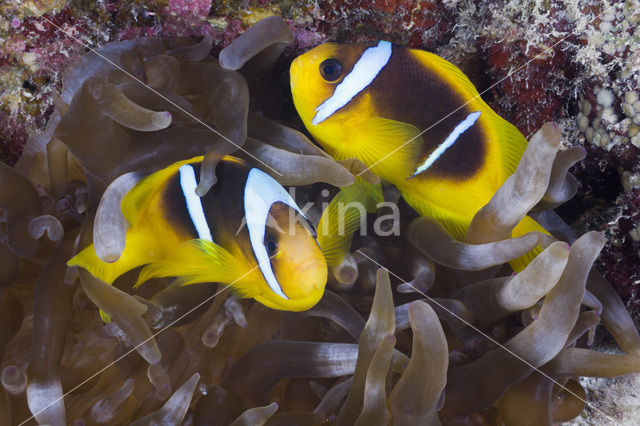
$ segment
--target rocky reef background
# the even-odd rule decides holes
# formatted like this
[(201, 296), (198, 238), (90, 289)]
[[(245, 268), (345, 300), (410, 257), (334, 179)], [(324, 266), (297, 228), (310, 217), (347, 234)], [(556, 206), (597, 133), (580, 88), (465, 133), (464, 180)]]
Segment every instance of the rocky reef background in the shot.
[[(13, 165), (28, 138), (43, 129), (53, 109), (52, 91), (60, 89), (61, 70), (88, 49), (58, 30), (57, 25), (90, 47), (141, 36), (212, 36), (216, 49), (222, 49), (253, 23), (273, 14), (287, 19), (295, 37), (295, 45), (286, 51), (276, 72), (283, 92), (288, 91), (288, 62), (297, 54), (327, 39), (354, 41), (380, 38), (433, 51), (461, 67), (494, 109), (528, 136), (548, 120), (560, 122), (565, 144), (585, 146), (589, 156), (571, 171), (582, 184), (577, 197), (558, 210), (579, 234), (589, 230), (603, 231), (609, 240), (598, 261), (599, 268), (619, 292), (636, 320), (640, 324), (640, 253), (640, 28), (640, 3), (636, 0), (614, 2), (555, 0), (404, 1), (400, 0), (348, 1), (196, 1), (176, 0), (154, 1), (24, 1), (5, 0), (0, 8), (0, 159)], [(625, 403), (613, 389), (625, 389), (626, 394), (635, 383), (623, 378), (604, 390), (605, 412), (628, 410), (633, 401)], [(274, 114), (295, 124), (295, 112), (290, 104)], [(41, 18), (27, 8), (34, 9), (45, 16)]]

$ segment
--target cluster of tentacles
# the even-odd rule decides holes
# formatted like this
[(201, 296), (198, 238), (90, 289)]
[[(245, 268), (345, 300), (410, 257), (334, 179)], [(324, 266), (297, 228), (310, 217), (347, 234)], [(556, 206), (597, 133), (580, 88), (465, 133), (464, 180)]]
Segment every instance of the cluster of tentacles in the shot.
[[(439, 424), (471, 419), (476, 424), (548, 424), (573, 418), (583, 410), (585, 394), (577, 379), (582, 376), (610, 377), (640, 371), (640, 337), (616, 293), (591, 267), (605, 241), (595, 232), (576, 238), (550, 209), (574, 195), (577, 184), (567, 169), (585, 154), (577, 148), (559, 151), (560, 137), (556, 126), (546, 124), (532, 139), (517, 171), (475, 217), (465, 242), (454, 241), (437, 223), (402, 210), (400, 237), (358, 236), (342, 261), (331, 269), (330, 287), (319, 304), (303, 314), (274, 311), (250, 300), (239, 300), (212, 283), (180, 287), (169, 279), (154, 279), (134, 291), (135, 272), (123, 275), (111, 286), (65, 264), (72, 255), (92, 241), (103, 260), (115, 259), (122, 252), (127, 224), (120, 215), (118, 201), (131, 186), (126, 173), (138, 170), (156, 171), (180, 159), (207, 154), (198, 191), (204, 194), (215, 182), (215, 164), (221, 156), (233, 153), (264, 169), (285, 185), (298, 186), (297, 195), (318, 204), (308, 215), (317, 221), (323, 204), (322, 189), (353, 184), (353, 172), (363, 168), (357, 161), (334, 162), (298, 131), (265, 117), (277, 117), (281, 95), (272, 74), (273, 65), (293, 36), (280, 18), (269, 18), (255, 25), (214, 58), (211, 40), (144, 38), (112, 43), (79, 58), (64, 74), (63, 89), (47, 131), (31, 141), (14, 169), (0, 163), (0, 205), (2, 212), (0, 255), (0, 358), (1, 362), (0, 425), (29, 421), (47, 424), (269, 424)], [(588, 349), (596, 326), (603, 323), (625, 354), (607, 354)], [(530, 210), (557, 238), (535, 233), (510, 239), (511, 229)], [(545, 249), (525, 270), (513, 276), (506, 263), (539, 245)], [(98, 316), (98, 307), (114, 320), (106, 325)], [(387, 199), (398, 201), (393, 189), (386, 188)]]

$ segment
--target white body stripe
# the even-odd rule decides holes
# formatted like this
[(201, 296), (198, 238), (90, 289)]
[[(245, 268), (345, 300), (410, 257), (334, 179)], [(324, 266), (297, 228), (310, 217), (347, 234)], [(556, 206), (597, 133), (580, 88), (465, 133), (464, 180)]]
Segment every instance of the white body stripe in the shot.
[(273, 203), (280, 202), (293, 208), (304, 216), (287, 191), (273, 178), (261, 170), (254, 168), (249, 172), (245, 187), (244, 200), (245, 216), (252, 248), (262, 273), (271, 290), (284, 299), (289, 299), (284, 293), (274, 274), (266, 248), (264, 244), (264, 240), (269, 212)]
[(469, 114), (463, 121), (459, 123), (447, 137), (427, 158), (421, 165), (417, 167), (414, 173), (409, 178), (413, 177), (425, 171), (448, 149), (458, 140), (459, 136), (475, 124), (481, 113), (480, 111), (476, 111)]
[(379, 41), (378, 46), (367, 48), (363, 53), (354, 66), (352, 70), (335, 89), (331, 97), (326, 100), (315, 109), (316, 113), (311, 123), (316, 125), (328, 118), (339, 109), (343, 107), (354, 97), (369, 85), (388, 62), (392, 53), (392, 43), (385, 41)]
[(184, 195), (189, 215), (195, 227), (198, 234), (198, 238), (212, 242), (212, 237), (203, 209), (201, 199), (195, 192), (197, 186), (194, 169), (191, 165), (185, 164), (179, 168), (180, 180), (181, 187)]

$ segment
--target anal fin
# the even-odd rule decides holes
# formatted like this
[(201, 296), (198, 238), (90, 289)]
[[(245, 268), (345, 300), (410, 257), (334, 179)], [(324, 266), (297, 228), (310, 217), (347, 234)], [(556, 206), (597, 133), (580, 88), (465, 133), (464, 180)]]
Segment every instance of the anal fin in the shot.
[[(535, 231), (550, 235), (549, 232), (545, 229), (532, 218), (527, 215), (515, 227), (512, 232), (512, 236), (513, 238), (521, 236), (529, 232)], [(536, 256), (542, 252), (543, 248), (540, 246), (536, 246), (536, 247), (524, 255), (509, 262), (510, 265), (515, 272), (521, 272)]]
[(467, 230), (470, 224), (470, 220), (457, 216), (426, 201), (420, 197), (412, 194), (411, 189), (403, 189), (399, 188), (402, 196), (409, 205), (420, 215), (430, 217), (437, 221), (449, 234), (457, 240), (463, 241)]

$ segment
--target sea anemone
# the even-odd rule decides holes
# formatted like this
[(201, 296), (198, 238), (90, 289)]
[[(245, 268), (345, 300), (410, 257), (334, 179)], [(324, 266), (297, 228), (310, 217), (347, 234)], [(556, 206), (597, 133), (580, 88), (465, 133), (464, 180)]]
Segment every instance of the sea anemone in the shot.
[[(178, 160), (205, 154), (200, 195), (216, 184), (216, 162), (226, 153), (241, 156), (288, 186), (298, 186), (297, 196), (314, 203), (309, 215), (317, 221), (327, 198), (322, 189), (350, 186), (362, 165), (355, 161), (335, 162), (298, 131), (267, 117), (282, 103), (270, 75), (275, 61), (293, 37), (283, 20), (273, 17), (257, 23), (215, 57), (211, 56), (212, 40), (142, 38), (112, 43), (78, 58), (65, 72), (57, 109), (43, 134), (31, 140), (14, 169), (0, 163), (0, 206), (3, 211), (0, 283), (1, 422), (12, 424), (34, 419), (43, 424), (309, 424), (452, 424), (465, 419), (476, 424), (549, 424), (574, 418), (582, 411), (587, 396), (577, 380), (581, 376), (607, 377), (640, 372), (640, 336), (618, 296), (591, 266), (605, 240), (594, 231), (577, 238), (551, 209), (573, 196), (578, 186), (567, 169), (585, 155), (581, 149), (561, 150), (558, 126), (546, 123), (532, 138), (518, 168), (474, 219), (464, 242), (455, 240), (435, 222), (401, 208), (400, 236), (356, 236), (332, 272), (331, 287), (315, 308), (299, 313), (274, 311), (250, 300), (239, 300), (214, 283), (183, 286), (169, 279), (152, 279), (137, 290), (130, 272), (110, 286), (82, 270), (65, 266), (68, 259), (91, 242), (105, 262), (119, 258), (128, 224), (119, 211), (119, 200), (134, 184), (130, 173), (156, 171)], [(602, 321), (625, 354), (611, 355), (588, 349), (598, 324)], [(534, 233), (509, 239), (512, 229), (530, 210), (556, 237)], [(521, 272), (513, 276), (506, 263), (539, 246), (544, 250)], [(385, 199), (397, 201), (397, 193), (385, 187)], [(100, 319), (99, 308), (114, 320), (107, 325)]]

